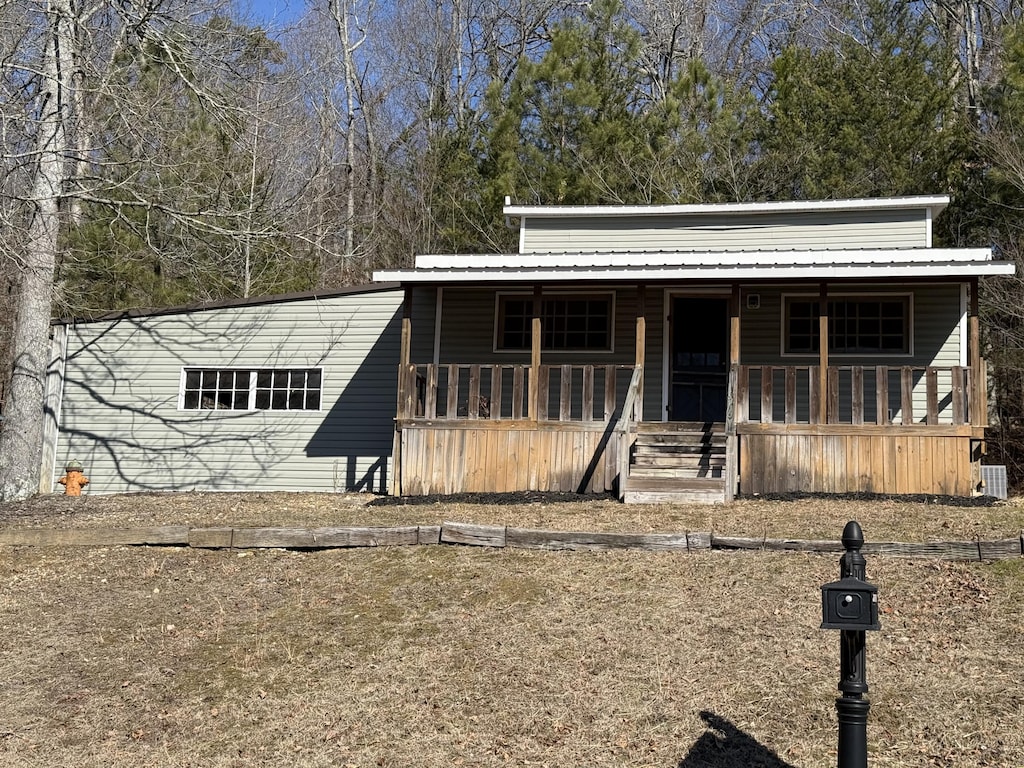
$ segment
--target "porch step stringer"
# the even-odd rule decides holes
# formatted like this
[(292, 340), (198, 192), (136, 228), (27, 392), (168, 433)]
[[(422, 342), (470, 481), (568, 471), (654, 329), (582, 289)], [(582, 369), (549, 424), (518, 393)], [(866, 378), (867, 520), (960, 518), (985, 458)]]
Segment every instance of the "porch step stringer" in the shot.
[(625, 503), (721, 503), (725, 502), (726, 440), (724, 424), (680, 422), (670, 423), (646, 423), (637, 424), (637, 436), (631, 454), (624, 496)]

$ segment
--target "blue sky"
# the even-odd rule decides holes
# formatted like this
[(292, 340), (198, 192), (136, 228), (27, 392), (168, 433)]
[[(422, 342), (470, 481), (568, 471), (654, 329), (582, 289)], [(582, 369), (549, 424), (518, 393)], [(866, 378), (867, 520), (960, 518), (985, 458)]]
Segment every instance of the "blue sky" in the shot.
[(238, 7), (244, 11), (250, 10), (254, 20), (268, 25), (292, 21), (300, 15), (304, 8), (305, 0), (236, 0)]

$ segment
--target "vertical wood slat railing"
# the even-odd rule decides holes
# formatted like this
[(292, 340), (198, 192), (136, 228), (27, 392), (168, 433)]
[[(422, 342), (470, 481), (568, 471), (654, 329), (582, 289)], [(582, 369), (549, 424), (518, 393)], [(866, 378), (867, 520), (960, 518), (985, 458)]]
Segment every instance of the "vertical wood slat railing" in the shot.
[[(824, 396), (827, 404), (827, 423), (861, 425), (919, 424), (934, 425), (940, 424), (967, 425), (975, 418), (970, 409), (970, 391), (974, 383), (974, 372), (964, 366), (829, 366), (826, 378), (827, 392), (821, 393), (817, 366), (740, 365), (736, 367), (736, 423), (758, 423), (819, 424), (817, 405)], [(775, 391), (781, 382), (783, 392)]]
[(398, 419), (465, 420), (518, 420), (572, 422), (607, 422), (614, 416), (618, 403), (617, 378), (622, 371), (634, 371), (634, 366), (618, 365), (542, 365), (539, 370), (537, 414), (530, 414), (528, 393), (531, 370), (529, 364), (410, 364), (399, 369), (400, 405)]

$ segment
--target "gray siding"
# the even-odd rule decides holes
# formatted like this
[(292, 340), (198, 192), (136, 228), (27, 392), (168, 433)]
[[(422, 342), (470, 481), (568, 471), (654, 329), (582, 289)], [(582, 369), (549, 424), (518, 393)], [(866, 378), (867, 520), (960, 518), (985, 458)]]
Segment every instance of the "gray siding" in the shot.
[(613, 251), (703, 250), (758, 250), (928, 247), (926, 211), (921, 209), (827, 212), (814, 213), (683, 216), (678, 215), (605, 217), (530, 217), (525, 220), (523, 247), (524, 253)]
[[(839, 365), (926, 365), (951, 366), (960, 364), (960, 327), (961, 305), (959, 284), (904, 286), (893, 284), (880, 288), (876, 286), (830, 286), (830, 292), (837, 295), (868, 296), (877, 292), (912, 296), (913, 354), (882, 358), (838, 356), (831, 361)], [(745, 298), (741, 310), (742, 335), (741, 342), (741, 361), (745, 364), (798, 365), (818, 363), (816, 355), (782, 355), (781, 345), (783, 326), (783, 296), (817, 296), (816, 290), (797, 286), (784, 287), (776, 286), (765, 287), (745, 286), (744, 297), (753, 293), (759, 294), (760, 309), (747, 309)]]
[[(386, 490), (392, 444), (400, 325), (401, 291), (389, 290), (314, 299), (78, 324), (69, 328), (56, 477), (69, 459), (82, 461), (93, 493), (153, 490)], [(181, 371), (185, 366), (262, 368), (323, 367), (321, 411), (185, 411), (178, 408)]]

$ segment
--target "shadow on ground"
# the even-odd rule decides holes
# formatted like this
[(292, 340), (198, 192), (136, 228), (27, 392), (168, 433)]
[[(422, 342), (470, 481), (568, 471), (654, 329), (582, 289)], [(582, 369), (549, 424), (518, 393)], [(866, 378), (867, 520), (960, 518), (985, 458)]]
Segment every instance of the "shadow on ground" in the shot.
[(677, 768), (797, 768), (778, 757), (775, 753), (738, 728), (728, 720), (708, 711), (703, 711), (699, 714), (707, 725), (707, 729), (694, 744), (688, 753), (678, 764)]

